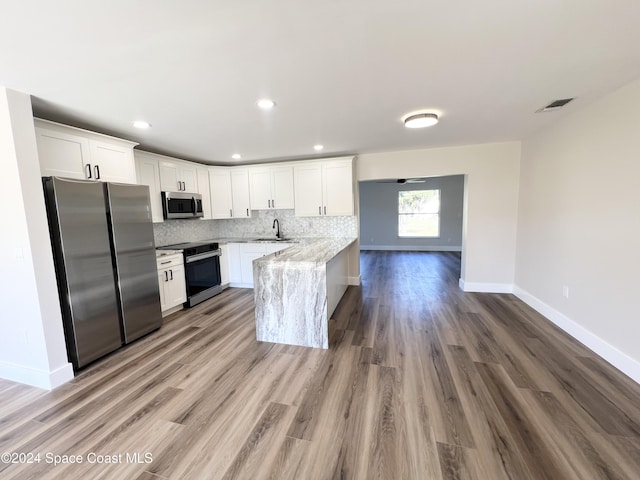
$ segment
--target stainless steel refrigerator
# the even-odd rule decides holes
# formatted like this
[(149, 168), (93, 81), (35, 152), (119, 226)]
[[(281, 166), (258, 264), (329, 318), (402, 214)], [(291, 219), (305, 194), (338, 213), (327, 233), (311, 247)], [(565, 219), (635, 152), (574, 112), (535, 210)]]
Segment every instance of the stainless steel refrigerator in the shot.
[(144, 186), (86, 181), (55, 177), (43, 177), (45, 196), (68, 354), (70, 360), (77, 369), (160, 327), (162, 323), (154, 241), (148, 187)]

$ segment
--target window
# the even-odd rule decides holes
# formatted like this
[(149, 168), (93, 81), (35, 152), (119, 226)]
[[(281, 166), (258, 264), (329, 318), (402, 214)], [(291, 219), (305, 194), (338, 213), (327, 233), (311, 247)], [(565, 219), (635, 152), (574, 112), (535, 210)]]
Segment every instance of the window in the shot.
[(426, 190), (399, 191), (398, 201), (398, 233), (399, 237), (439, 237), (440, 217), (440, 189)]

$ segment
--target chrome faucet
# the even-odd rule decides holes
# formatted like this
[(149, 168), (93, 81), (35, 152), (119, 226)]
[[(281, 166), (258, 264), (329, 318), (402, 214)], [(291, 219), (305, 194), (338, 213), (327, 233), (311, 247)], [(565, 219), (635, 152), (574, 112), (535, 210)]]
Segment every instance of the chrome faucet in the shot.
[(274, 230), (277, 226), (276, 234), (276, 238), (279, 239), (280, 237), (280, 228), (279, 221), (276, 217), (274, 220), (272, 228), (274, 228)]

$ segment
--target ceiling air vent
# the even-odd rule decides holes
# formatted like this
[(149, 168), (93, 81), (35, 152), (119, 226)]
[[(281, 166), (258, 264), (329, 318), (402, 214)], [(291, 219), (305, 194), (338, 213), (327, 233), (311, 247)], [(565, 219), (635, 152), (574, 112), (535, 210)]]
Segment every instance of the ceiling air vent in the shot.
[(568, 98), (566, 99), (561, 99), (553, 101), (546, 106), (536, 111), (536, 113), (545, 112), (550, 112), (558, 110), (566, 105), (573, 100), (575, 99), (573, 98)]

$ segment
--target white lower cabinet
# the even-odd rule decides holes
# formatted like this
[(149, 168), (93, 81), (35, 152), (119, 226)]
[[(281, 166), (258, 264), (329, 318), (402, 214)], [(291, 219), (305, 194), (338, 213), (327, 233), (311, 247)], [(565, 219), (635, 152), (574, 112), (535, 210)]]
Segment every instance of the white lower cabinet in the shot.
[(228, 252), (229, 280), (230, 286), (236, 286), (242, 282), (242, 277), (240, 267), (240, 244), (234, 243), (227, 244)]
[(266, 245), (262, 243), (248, 243), (246, 244), (242, 244), (240, 248), (240, 266), (242, 281), (242, 283), (251, 288), (253, 287), (253, 260), (260, 258), (266, 255)]
[(161, 308), (163, 316), (167, 315), (181, 309), (183, 304), (187, 300), (186, 291), (185, 273), (182, 254), (166, 255), (157, 259), (158, 274)]
[(220, 246), (221, 253), (220, 260), (220, 270), (221, 284), (223, 287), (228, 285), (230, 282), (229, 257), (229, 245), (224, 244)]
[(292, 245), (291, 243), (231, 243), (226, 245), (229, 250), (228, 258), (229, 272), (229, 283), (231, 287), (249, 288), (253, 288), (254, 284), (253, 279), (253, 260), (284, 249)]

